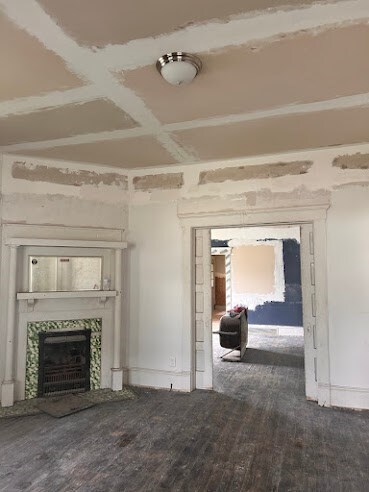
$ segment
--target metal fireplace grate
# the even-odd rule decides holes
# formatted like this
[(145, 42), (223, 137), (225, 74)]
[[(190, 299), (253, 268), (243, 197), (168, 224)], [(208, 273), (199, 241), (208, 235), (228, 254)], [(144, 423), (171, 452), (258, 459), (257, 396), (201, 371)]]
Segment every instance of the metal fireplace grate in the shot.
[(44, 332), (39, 334), (39, 367), (38, 390), (38, 396), (59, 395), (70, 393), (85, 391), (90, 390), (90, 346), (91, 330), (68, 331)]

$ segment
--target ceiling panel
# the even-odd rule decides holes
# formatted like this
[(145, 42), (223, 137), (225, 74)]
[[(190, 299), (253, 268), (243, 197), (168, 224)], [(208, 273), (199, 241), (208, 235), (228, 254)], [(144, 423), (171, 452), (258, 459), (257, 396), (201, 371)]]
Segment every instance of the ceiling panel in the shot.
[(83, 86), (84, 82), (68, 70), (63, 60), (45, 47), (38, 40), (16, 26), (6, 17), (0, 13), (0, 64), (1, 68), (0, 87), (0, 101), (21, 97), (38, 95), (55, 90), (68, 89)]
[(125, 84), (141, 96), (161, 122), (169, 123), (230, 114), (235, 114), (281, 106), (288, 104), (312, 102), (365, 92), (369, 92), (369, 67), (367, 49), (369, 45), (369, 26), (366, 24), (337, 29), (332, 29), (319, 34), (307, 33), (254, 47), (246, 46), (228, 48), (216, 53), (200, 55), (204, 65), (203, 70), (190, 85), (177, 87), (170, 85), (160, 77), (154, 65), (126, 72), (121, 76)]
[(313, 0), (201, 0), (201, 2), (194, 0), (137, 0), (133, 1), (111, 0), (38, 0), (47, 13), (53, 17), (64, 30), (81, 44), (99, 46), (105, 46), (109, 44), (123, 44), (133, 39), (150, 37), (174, 31), (190, 25), (216, 19), (227, 20), (230, 16), (257, 10), (261, 10), (289, 5), (293, 7), (317, 3)]
[(125, 168), (148, 167), (173, 164), (174, 160), (170, 154), (152, 137), (148, 136), (144, 136), (135, 138), (108, 140), (97, 142), (82, 144), (63, 146), (37, 150), (24, 150), (16, 153), (29, 156), (43, 157), (71, 161), (75, 161)]
[(60, 107), (26, 114), (12, 115), (5, 118), (0, 118), (0, 145), (4, 146), (24, 142), (40, 141), (56, 139), (81, 134), (94, 133), (105, 131), (131, 128), (137, 125), (128, 115), (108, 101), (102, 100), (96, 100), (84, 103), (66, 105)]
[(178, 142), (196, 153), (201, 160), (214, 160), (275, 153), (345, 144), (361, 143), (369, 141), (369, 107), (352, 109), (324, 111), (263, 119), (222, 126), (193, 129), (175, 133), (175, 137)]

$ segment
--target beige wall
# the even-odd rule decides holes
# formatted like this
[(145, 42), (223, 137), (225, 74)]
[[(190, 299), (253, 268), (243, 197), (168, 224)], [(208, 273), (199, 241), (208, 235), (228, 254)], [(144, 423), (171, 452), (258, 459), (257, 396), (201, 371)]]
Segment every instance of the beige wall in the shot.
[(269, 245), (246, 245), (232, 248), (231, 262), (232, 276), (231, 274), (232, 290), (235, 294), (249, 293), (264, 294), (272, 293), (274, 290), (275, 279), (274, 278), (275, 258), (274, 247)]
[(214, 273), (216, 277), (218, 273), (219, 276), (221, 276), (225, 275), (225, 256), (223, 255), (213, 255)]

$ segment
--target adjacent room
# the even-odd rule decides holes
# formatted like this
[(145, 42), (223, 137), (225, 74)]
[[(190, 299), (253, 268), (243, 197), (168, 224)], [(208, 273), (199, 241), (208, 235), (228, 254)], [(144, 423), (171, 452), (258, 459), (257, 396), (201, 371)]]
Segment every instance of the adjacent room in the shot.
[(368, 492), (369, 472), (369, 0), (65, 0), (0, 0), (0, 491), (9, 492), (224, 492)]
[[(213, 371), (213, 388), (222, 392), (235, 394), (242, 398), (243, 394), (253, 387), (257, 387), (259, 378), (263, 380), (270, 377), (270, 367), (274, 368), (273, 374), (283, 371), (285, 379), (292, 378), (295, 389), (297, 380), (301, 380), (300, 391), (304, 395), (304, 337), (300, 253), (300, 226), (291, 227), (260, 227), (213, 229), (211, 233), (211, 259)], [(236, 321), (236, 313), (243, 312), (244, 320)], [(245, 324), (245, 334), (241, 335), (241, 324)], [(307, 285), (304, 292), (311, 290)], [(237, 383), (237, 379), (242, 382), (241, 386)], [(240, 364), (233, 365), (232, 361)]]

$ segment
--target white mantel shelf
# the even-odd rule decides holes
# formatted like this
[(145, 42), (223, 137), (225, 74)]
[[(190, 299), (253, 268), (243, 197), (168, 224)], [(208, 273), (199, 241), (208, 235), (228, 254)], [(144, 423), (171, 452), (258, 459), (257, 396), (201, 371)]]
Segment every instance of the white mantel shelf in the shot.
[(57, 247), (72, 247), (93, 248), (116, 249), (127, 249), (127, 242), (113, 241), (91, 240), (75, 240), (55, 239), (33, 238), (8, 238), (5, 243), (6, 245), (11, 246), (34, 246)]
[(29, 305), (33, 305), (36, 300), (49, 299), (60, 299), (83, 298), (99, 298), (100, 302), (105, 303), (108, 298), (116, 297), (118, 293), (116, 290), (104, 291), (99, 290), (93, 291), (66, 291), (44, 292), (17, 292), (17, 300), (26, 300)]

